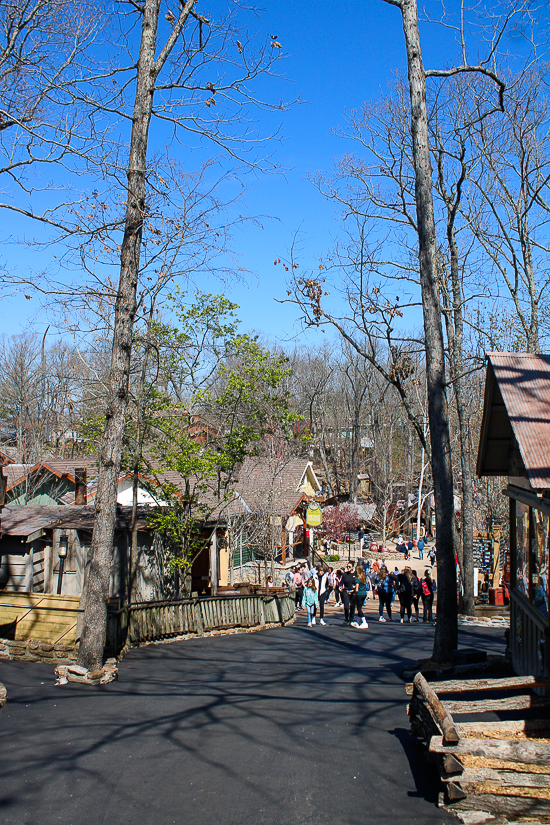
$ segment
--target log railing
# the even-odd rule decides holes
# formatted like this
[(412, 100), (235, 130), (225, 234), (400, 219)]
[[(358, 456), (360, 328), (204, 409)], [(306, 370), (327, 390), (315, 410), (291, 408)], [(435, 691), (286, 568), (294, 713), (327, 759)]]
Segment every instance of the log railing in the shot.
[(281, 625), (294, 620), (294, 600), (291, 596), (267, 595), (248, 595), (186, 599), (174, 601), (160, 601), (131, 604), (119, 610), (108, 612), (107, 633), (107, 647), (117, 653), (124, 647), (181, 635), (194, 634), (201, 636), (210, 631), (242, 627), (246, 628), (269, 625)]

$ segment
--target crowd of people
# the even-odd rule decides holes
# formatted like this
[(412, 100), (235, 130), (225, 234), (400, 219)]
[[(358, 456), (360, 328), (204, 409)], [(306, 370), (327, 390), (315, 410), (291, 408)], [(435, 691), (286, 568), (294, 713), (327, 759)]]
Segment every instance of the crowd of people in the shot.
[(369, 628), (362, 609), (367, 599), (377, 597), (379, 601), (379, 622), (393, 621), (392, 606), (397, 599), (399, 606), (400, 623), (419, 622), (419, 607), (422, 603), (422, 621), (432, 623), (434, 598), (437, 586), (429, 570), (425, 570), (421, 579), (416, 571), (407, 566), (400, 570), (397, 566), (391, 573), (384, 563), (359, 560), (355, 565), (350, 560), (344, 568), (335, 570), (331, 567), (321, 564), (311, 568), (304, 562), (290, 568), (285, 577), (286, 585), (294, 588), (296, 610), (306, 610), (308, 626), (315, 626), (318, 613), (320, 624), (324, 626), (325, 607), (334, 594), (334, 604), (344, 608), (344, 625), (362, 629)]

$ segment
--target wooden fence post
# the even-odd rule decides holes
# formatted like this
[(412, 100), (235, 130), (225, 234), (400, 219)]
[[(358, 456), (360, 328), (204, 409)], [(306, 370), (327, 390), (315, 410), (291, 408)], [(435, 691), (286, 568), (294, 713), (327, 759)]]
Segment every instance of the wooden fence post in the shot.
[(194, 618), (198, 636), (204, 636), (204, 628), (201, 611), (201, 606), (199, 600), (195, 600), (193, 603)]

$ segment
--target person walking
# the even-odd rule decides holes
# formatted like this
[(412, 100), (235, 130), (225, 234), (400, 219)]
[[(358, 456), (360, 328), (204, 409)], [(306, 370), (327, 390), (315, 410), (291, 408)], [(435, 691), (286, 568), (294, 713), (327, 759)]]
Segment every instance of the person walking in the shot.
[(355, 588), (356, 580), (353, 571), (353, 566), (351, 562), (348, 562), (343, 573), (341, 583), (341, 593), (344, 609), (344, 625), (350, 625), (350, 606), (351, 598), (355, 593)]
[(403, 536), (400, 534), (398, 537), (396, 544), (396, 552), (402, 552), (406, 553), (406, 545), (404, 541)]
[[(355, 574), (356, 583), (355, 586), (355, 591), (350, 600), (350, 625), (357, 628), (368, 628), (367, 622), (362, 610), (367, 594), (367, 578), (363, 565), (358, 563), (356, 567)], [(357, 615), (360, 622), (355, 621), (355, 611), (357, 611)]]
[(412, 559), (413, 544), (412, 539), (409, 539), (408, 543), (407, 544), (407, 557), (408, 559)]
[(428, 554), (432, 568), (435, 564), (436, 556), (436, 549), (435, 544), (430, 550)]
[(376, 588), (378, 576), (377, 571), (376, 573), (373, 568), (368, 575), (368, 579), (370, 586), (367, 591), (367, 598), (372, 598), (374, 601), (374, 595)]
[(381, 566), (378, 573), (377, 590), (377, 594), (379, 598), (379, 622), (385, 622), (386, 620), (383, 615), (385, 605), (388, 618), (388, 621), (392, 622), (392, 616), (391, 605), (394, 592), (394, 582), (396, 579), (395, 574), (389, 572), (385, 566)]
[(418, 541), (417, 546), (419, 553), (419, 559), (423, 560), (423, 556), (425, 545), (424, 539), (421, 536)]
[(284, 584), (289, 590), (293, 586), (295, 569), (296, 569), (293, 565), (286, 573), (284, 579)]
[(419, 622), (419, 601), (422, 594), (422, 587), (419, 579), (416, 570), (412, 570), (411, 580), (412, 590), (412, 605), (414, 609), (415, 613), (415, 618), (412, 619), (413, 622)]
[(316, 623), (315, 616), (315, 612), (316, 608), (319, 604), (319, 600), (314, 577), (310, 577), (305, 588), (304, 587), (303, 601), (305, 605), (307, 613), (308, 625), (310, 627)]
[(336, 575), (332, 567), (329, 568), (327, 579), (327, 592), (326, 603), (329, 603), (330, 596), (334, 590), (336, 585)]
[(421, 582), (422, 591), (423, 613), (423, 621), (424, 623), (433, 621), (433, 614), (432, 610), (435, 590), (435, 583), (432, 578), (430, 571), (426, 568), (424, 575), (424, 577)]
[(341, 594), (341, 590), (342, 584), (341, 584), (343, 572), (341, 569), (338, 569), (335, 574), (336, 583), (335, 584), (335, 606), (343, 605), (342, 597)]
[(412, 607), (412, 585), (410, 575), (412, 575), (412, 571), (406, 566), (397, 577), (397, 593), (400, 604), (400, 623), (404, 623), (405, 612), (407, 615), (407, 622), (411, 623)]
[(295, 609), (297, 610), (302, 609), (302, 604), (304, 587), (303, 582), (302, 575), (299, 568), (295, 568), (293, 579), (293, 583), (295, 590)]
[(324, 619), (324, 606), (328, 599), (329, 592), (328, 585), (328, 578), (329, 574), (328, 570), (319, 565), (317, 571), (318, 590), (319, 608), (320, 625), (326, 626)]

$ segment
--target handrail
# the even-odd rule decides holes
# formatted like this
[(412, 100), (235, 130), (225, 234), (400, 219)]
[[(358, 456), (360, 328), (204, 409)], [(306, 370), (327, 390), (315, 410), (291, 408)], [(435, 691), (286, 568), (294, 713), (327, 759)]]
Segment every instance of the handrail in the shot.
[(30, 607), (30, 609), (28, 605), (19, 605), (11, 603), (0, 603), (0, 607), (6, 607), (16, 609), (28, 609), (26, 615), (31, 612), (35, 610), (57, 611), (68, 612), (84, 612), (84, 608), (65, 608), (37, 605)]

